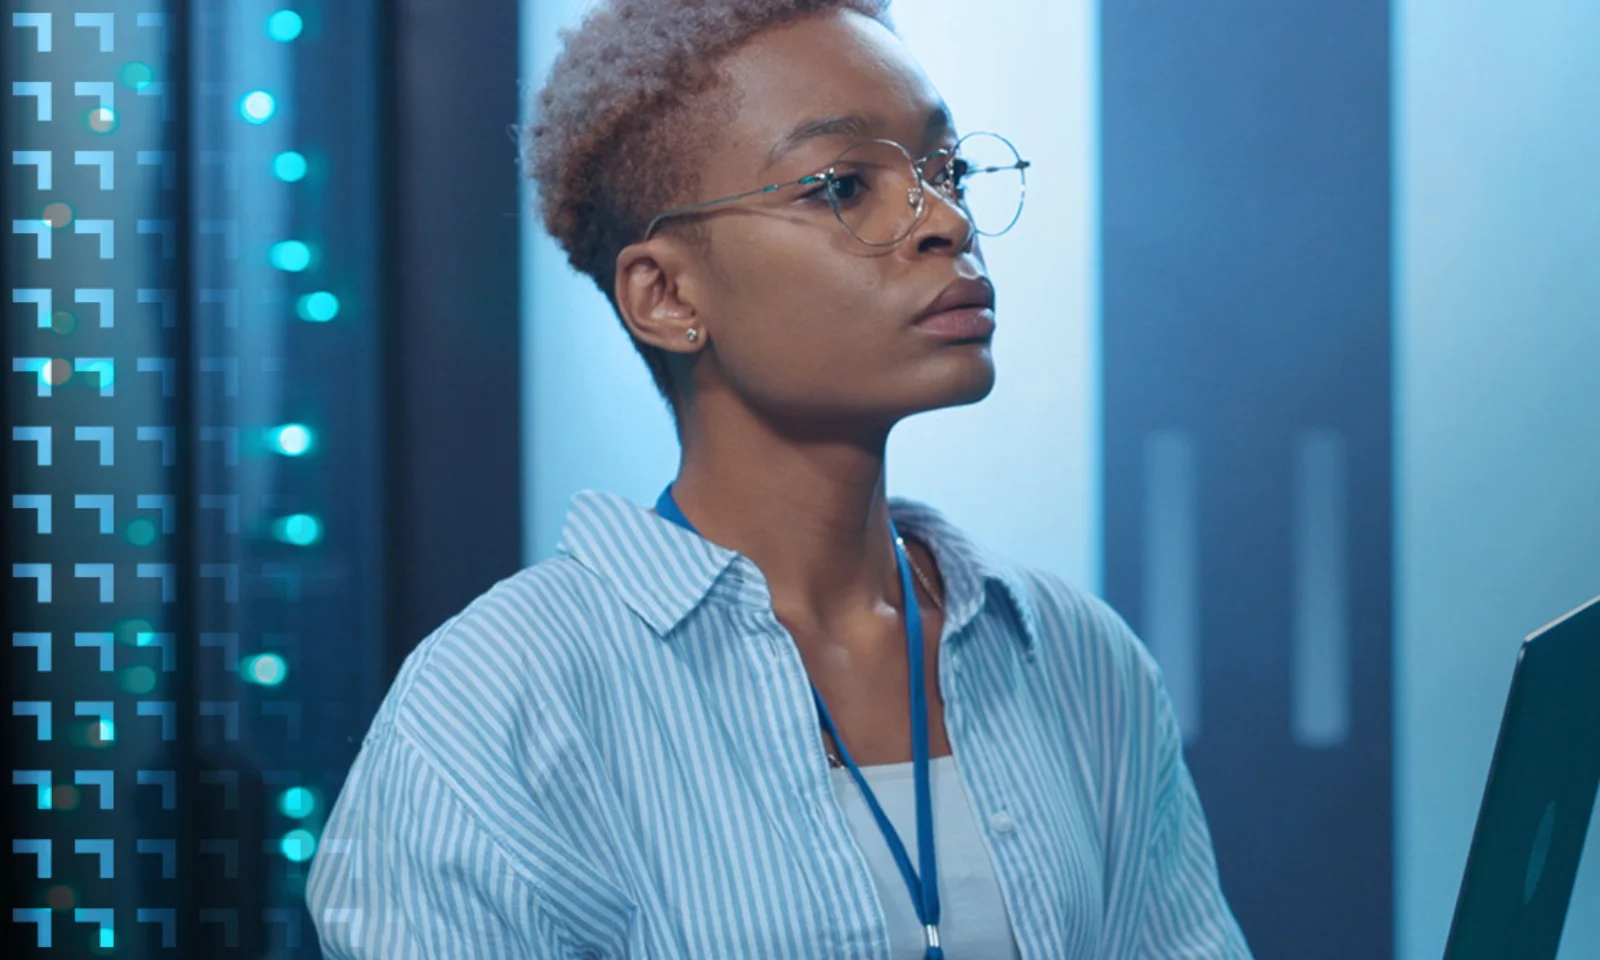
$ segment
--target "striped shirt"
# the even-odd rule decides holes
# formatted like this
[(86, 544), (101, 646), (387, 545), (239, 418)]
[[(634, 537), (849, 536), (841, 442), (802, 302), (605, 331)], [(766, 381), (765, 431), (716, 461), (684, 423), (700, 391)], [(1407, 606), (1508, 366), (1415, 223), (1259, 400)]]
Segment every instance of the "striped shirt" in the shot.
[[(432, 633), (408, 658), (374, 720), (323, 833), (306, 890), (312, 916), (329, 958), (457, 958), (888, 959), (891, 950), (885, 907), (834, 789), (805, 668), (791, 637), (775, 616), (766, 580), (752, 561), (615, 494), (584, 490), (573, 497), (556, 556), (500, 581)], [(1220, 888), (1210, 836), (1159, 668), (1122, 619), (1105, 603), (1048, 571), (1011, 565), (980, 548), (934, 507), (891, 496), (890, 515), (903, 533), (929, 546), (945, 582), (945, 616), (937, 670), (955, 766), (986, 844), (1020, 953), (1025, 960), (1250, 957), (1249, 949)]]

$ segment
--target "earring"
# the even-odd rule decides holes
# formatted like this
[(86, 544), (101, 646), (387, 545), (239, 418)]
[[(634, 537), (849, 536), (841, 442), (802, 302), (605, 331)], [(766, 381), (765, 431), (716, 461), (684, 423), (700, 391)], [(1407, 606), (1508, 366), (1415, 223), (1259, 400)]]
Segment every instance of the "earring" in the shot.
[(686, 338), (690, 343), (694, 343), (698, 341), (700, 335), (698, 329), (694, 328), (690, 328), (686, 333)]

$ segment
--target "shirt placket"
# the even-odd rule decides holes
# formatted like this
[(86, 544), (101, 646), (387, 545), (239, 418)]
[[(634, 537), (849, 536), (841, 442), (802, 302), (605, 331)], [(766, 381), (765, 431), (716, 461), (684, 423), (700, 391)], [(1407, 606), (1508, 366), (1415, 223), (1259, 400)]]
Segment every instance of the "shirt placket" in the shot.
[(1032, 859), (1024, 855), (1021, 846), (1028, 838), (1019, 821), (1019, 804), (1000, 768), (996, 732), (986, 718), (967, 714), (971, 699), (962, 683), (961, 661), (964, 649), (958, 644), (942, 643), (939, 664), (941, 690), (945, 697), (946, 732), (951, 744), (957, 775), (965, 789), (994, 869), (1022, 960), (1039, 955), (1029, 948), (1034, 939), (1031, 923), (1022, 907), (1020, 891), (1026, 890), (1033, 881), (1025, 866)]

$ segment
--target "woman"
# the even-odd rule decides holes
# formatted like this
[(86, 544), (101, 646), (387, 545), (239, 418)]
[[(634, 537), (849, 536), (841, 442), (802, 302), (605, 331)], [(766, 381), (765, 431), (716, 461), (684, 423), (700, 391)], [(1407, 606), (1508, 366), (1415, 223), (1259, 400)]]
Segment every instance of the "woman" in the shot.
[(1043, 571), (1012, 567), (981, 550), (931, 506), (885, 495), (885, 442), (895, 423), (918, 412), (979, 401), (993, 388), (993, 297), (976, 237), (1006, 230), (1020, 208), (1023, 163), (999, 137), (962, 138), (876, 0), (612, 0), (571, 33), (540, 97), (527, 146), (548, 229), (608, 296), (674, 412), (682, 445), (681, 469), (653, 509), (590, 490), (575, 496), (557, 556), (502, 581), (435, 632), (410, 657), (376, 718), (327, 826), (307, 894), (329, 957), (986, 958), (1248, 957), (1249, 951), (1220, 889), (1210, 839), (1159, 671), (1124, 623), (1103, 603)]

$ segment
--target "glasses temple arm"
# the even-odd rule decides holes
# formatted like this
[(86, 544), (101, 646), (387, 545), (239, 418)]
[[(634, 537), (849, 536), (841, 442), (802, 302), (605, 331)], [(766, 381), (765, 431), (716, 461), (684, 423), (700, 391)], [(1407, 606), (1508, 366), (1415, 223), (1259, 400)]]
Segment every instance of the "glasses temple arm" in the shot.
[(661, 220), (760, 194), (770, 193), (785, 187), (820, 182), (825, 178), (826, 173), (818, 173), (787, 182), (773, 184), (732, 195), (676, 208), (660, 213), (650, 222), (645, 233), (646, 240), (652, 235), (655, 227)]

